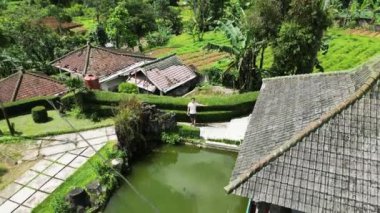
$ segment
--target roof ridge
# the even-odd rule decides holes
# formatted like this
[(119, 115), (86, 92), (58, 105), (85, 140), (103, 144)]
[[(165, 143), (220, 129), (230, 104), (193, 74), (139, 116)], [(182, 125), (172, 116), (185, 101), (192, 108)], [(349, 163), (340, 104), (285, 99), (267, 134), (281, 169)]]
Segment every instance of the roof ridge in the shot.
[(322, 115), (319, 119), (312, 121), (304, 128), (300, 131), (294, 135), (288, 140), (273, 150), (272, 151), (250, 167), (224, 187), (227, 193), (231, 193), (235, 189), (245, 182), (248, 179), (267, 165), (272, 161), (276, 159), (282, 155), (308, 135), (327, 122), (333, 117), (341, 112), (349, 106), (353, 104), (370, 90), (373, 85), (380, 79), (380, 71), (373, 70), (374, 66), (373, 64), (369, 68), (371, 72), (366, 81), (352, 94), (349, 97), (338, 104), (332, 109), (322, 114)]
[(159, 58), (156, 58), (156, 59), (141, 66), (141, 68), (145, 67), (146, 66), (154, 64), (158, 62), (160, 62), (167, 59), (172, 57), (177, 55), (175, 54), (177, 53), (172, 53), (174, 54), (171, 54), (167, 56)]
[(20, 71), (16, 74), (19, 74), (18, 80), (17, 81), (16, 86), (13, 92), (11, 99), (11, 101), (15, 101), (20, 87), (21, 81), (22, 81), (24, 72), (22, 71)]
[(19, 71), (16, 72), (11, 74), (4, 78), (0, 79), (0, 83), (10, 78), (15, 75), (19, 74)]
[(98, 49), (109, 52), (115, 54), (119, 55), (128, 56), (140, 58), (149, 59), (156, 59), (154, 58), (143, 55), (140, 55), (132, 53), (125, 53), (114, 51), (111, 49), (98, 46), (92, 46), (93, 48)]
[(49, 62), (49, 64), (52, 64), (72, 54), (75, 52), (77, 52), (79, 50), (83, 49), (87, 47), (87, 45), (84, 45), (71, 51), (58, 58), (53, 60), (54, 61)]

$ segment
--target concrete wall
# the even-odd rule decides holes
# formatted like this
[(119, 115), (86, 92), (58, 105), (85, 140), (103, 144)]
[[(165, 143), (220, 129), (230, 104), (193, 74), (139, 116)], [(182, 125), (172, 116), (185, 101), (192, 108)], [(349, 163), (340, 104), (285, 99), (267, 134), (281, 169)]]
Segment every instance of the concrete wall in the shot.
[(101, 83), (101, 89), (107, 91), (117, 91), (118, 89), (118, 85), (126, 81), (126, 78), (124, 77), (118, 77), (118, 78), (105, 82)]

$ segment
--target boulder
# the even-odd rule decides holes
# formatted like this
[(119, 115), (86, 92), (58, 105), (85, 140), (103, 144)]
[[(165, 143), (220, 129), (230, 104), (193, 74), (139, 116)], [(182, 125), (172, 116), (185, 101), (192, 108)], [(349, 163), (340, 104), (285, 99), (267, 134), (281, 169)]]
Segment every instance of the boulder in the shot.
[(87, 193), (84, 189), (80, 188), (75, 188), (69, 192), (66, 197), (67, 202), (70, 204), (70, 207), (73, 212), (85, 212), (85, 210), (86, 208), (91, 206), (90, 199), (89, 195)]

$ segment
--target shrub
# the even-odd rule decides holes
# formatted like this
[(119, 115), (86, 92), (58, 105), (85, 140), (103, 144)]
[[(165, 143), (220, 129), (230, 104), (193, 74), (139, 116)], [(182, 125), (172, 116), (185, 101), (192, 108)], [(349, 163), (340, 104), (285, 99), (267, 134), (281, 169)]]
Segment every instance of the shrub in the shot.
[(84, 15), (84, 11), (83, 10), (84, 6), (81, 4), (80, 4), (77, 3), (73, 5), (69, 8), (68, 8), (65, 10), (69, 16), (75, 17), (78, 16), (82, 16)]
[(222, 81), (223, 71), (217, 68), (210, 68), (205, 70), (204, 69), (204, 74), (208, 77), (209, 83), (213, 85), (221, 85), (222, 83)]
[(180, 143), (182, 140), (181, 136), (179, 134), (175, 133), (169, 133), (163, 132), (161, 135), (161, 140), (162, 142), (174, 145)]
[(171, 30), (169, 27), (163, 26), (159, 26), (158, 31), (153, 32), (148, 34), (146, 38), (149, 46), (152, 47), (162, 46), (167, 44), (171, 37)]
[(46, 108), (43, 106), (36, 106), (38, 107), (34, 107), (31, 112), (32, 112), (32, 117), (34, 122), (37, 123), (41, 123), (46, 122), (48, 121), (48, 117)]
[(118, 180), (116, 175), (112, 169), (111, 166), (104, 162), (100, 161), (94, 165), (94, 167), (98, 175), (100, 183), (105, 186), (108, 190), (106, 191), (113, 191), (118, 185)]
[(53, 200), (52, 205), (55, 213), (69, 213), (71, 212), (69, 204), (68, 204), (63, 197), (55, 197)]
[(81, 108), (75, 105), (69, 112), (69, 116), (70, 115), (76, 118), (77, 119), (84, 119), (85, 117), (85, 116), (82, 111)]
[(118, 92), (121, 93), (137, 94), (138, 92), (138, 87), (134, 84), (126, 82), (119, 84), (118, 88)]

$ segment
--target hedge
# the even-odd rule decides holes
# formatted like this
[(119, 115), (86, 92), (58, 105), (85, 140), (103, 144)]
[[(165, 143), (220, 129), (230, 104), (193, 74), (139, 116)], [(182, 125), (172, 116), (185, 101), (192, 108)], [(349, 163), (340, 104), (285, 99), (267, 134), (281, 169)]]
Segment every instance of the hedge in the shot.
[[(88, 111), (97, 113), (102, 116), (111, 116), (115, 115), (119, 102), (135, 96), (142, 101), (147, 103), (156, 105), (159, 108), (168, 112), (170, 111), (176, 113), (176, 120), (182, 122), (188, 122), (189, 119), (186, 113), (187, 109), (187, 105), (191, 100), (192, 97), (178, 97), (162, 96), (143, 94), (134, 95), (132, 94), (118, 93), (103, 91), (92, 91), (90, 92), (82, 93), (81, 98), (86, 105), (85, 107)], [(231, 119), (249, 114), (252, 110), (259, 92), (250, 92), (248, 93), (238, 94), (219, 96), (221, 95), (211, 96), (197, 96), (195, 97), (198, 102), (206, 105), (206, 106), (198, 108), (199, 113), (196, 121), (205, 123), (210, 122), (223, 122), (231, 120)], [(70, 105), (73, 101), (74, 95), (68, 95), (61, 99), (63, 103), (67, 103)]]
[[(142, 101), (151, 104), (153, 104), (162, 109), (171, 110), (187, 110), (187, 105), (191, 100), (192, 97), (178, 97), (162, 96), (142, 94), (137, 95), (129, 94), (116, 93), (103, 91), (94, 91), (96, 92), (91, 92), (84, 95), (85, 103), (94, 103), (100, 105), (117, 106), (120, 101), (136, 96), (138, 98)], [(239, 110), (243, 108), (252, 108), (258, 96), (258, 92), (251, 92), (247, 93), (228, 95), (220, 96), (222, 95), (208, 96), (196, 96), (196, 101), (207, 106), (203, 107), (199, 107), (199, 111), (218, 111)]]
[[(234, 118), (244, 116), (249, 114), (252, 110), (247, 108), (246, 109), (231, 111), (212, 111), (198, 112), (197, 115), (196, 119), (197, 123), (203, 123), (222, 122), (229, 121)], [(170, 112), (174, 112), (176, 115), (176, 121), (181, 122), (190, 122), (190, 119), (186, 112), (187, 111), (180, 111), (166, 110), (164, 111)]]
[[(55, 102), (58, 100), (58, 97), (52, 96), (49, 96), (45, 97), (38, 97), (12, 102), (5, 103), (4, 106), (8, 116), (12, 117), (22, 115), (29, 114), (31, 111), (31, 109), (37, 106), (43, 106), (47, 109), (51, 109), (53, 108), (46, 100), (52, 101)], [(0, 119), (3, 119), (3, 115), (4, 114), (0, 113)]]

